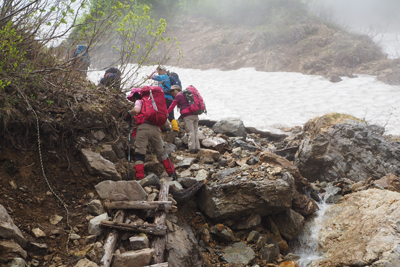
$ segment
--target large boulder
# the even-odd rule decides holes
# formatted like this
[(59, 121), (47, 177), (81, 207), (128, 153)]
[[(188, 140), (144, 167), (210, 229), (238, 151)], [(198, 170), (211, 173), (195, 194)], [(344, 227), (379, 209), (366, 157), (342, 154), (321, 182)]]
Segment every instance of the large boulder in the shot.
[(228, 118), (218, 121), (212, 128), (212, 130), (216, 133), (220, 133), (224, 134), (228, 136), (246, 137), (246, 130), (242, 120), (238, 118)]
[(400, 228), (400, 193), (384, 190), (374, 189), (371, 189), (346, 195), (327, 210), (319, 232), (319, 245), (323, 253), (323, 260), (312, 263), (309, 267), (324, 266), (400, 266), (400, 238), (399, 234)]
[(273, 178), (265, 177), (251, 179), (249, 178), (237, 179), (234, 172), (215, 181), (207, 183), (199, 192), (196, 198), (197, 204), (206, 215), (214, 219), (235, 219), (256, 213), (262, 216), (282, 212), (290, 208), (293, 197), (295, 191), (294, 178), (287, 172)]
[(95, 175), (99, 175), (107, 179), (113, 180), (117, 181), (122, 179), (120, 175), (117, 171), (114, 164), (110, 161), (104, 158), (98, 153), (93, 152), (89, 150), (83, 149), (81, 149), (81, 157), (89, 173)]
[(334, 181), (343, 178), (347, 178), (354, 181), (364, 181), (371, 177), (375, 180), (380, 178), (390, 173), (396, 175), (400, 175), (400, 147), (399, 143), (388, 140), (382, 136), (383, 129), (376, 126), (370, 126), (359, 123), (340, 123), (332, 126), (325, 131), (312, 135), (306, 136), (302, 142), (296, 155), (294, 163), (299, 169), (303, 176), (312, 182), (317, 180), (322, 181)]

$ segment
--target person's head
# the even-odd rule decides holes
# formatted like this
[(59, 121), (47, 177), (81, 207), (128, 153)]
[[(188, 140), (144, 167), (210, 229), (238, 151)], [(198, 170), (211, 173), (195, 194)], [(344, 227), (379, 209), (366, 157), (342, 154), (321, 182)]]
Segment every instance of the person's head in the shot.
[(162, 65), (158, 66), (157, 71), (158, 75), (163, 75), (167, 73), (166, 67), (164, 66), (160, 66)]
[(137, 100), (141, 99), (140, 91), (141, 93), (141, 88), (133, 88), (131, 91), (130, 95), (126, 98), (129, 100), (133, 102), (135, 102)]
[(174, 85), (172, 86), (171, 87), (170, 92), (173, 97), (175, 97), (178, 93), (182, 91), (181, 87), (178, 85)]

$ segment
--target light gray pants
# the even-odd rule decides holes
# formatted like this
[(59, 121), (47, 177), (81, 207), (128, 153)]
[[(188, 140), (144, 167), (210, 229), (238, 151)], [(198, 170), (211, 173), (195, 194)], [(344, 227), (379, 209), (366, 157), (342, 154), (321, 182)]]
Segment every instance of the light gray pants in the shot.
[(199, 119), (198, 115), (190, 115), (190, 116), (183, 118), (183, 119), (187, 133), (188, 133), (188, 145), (189, 149), (200, 149), (200, 144), (198, 136), (198, 125)]

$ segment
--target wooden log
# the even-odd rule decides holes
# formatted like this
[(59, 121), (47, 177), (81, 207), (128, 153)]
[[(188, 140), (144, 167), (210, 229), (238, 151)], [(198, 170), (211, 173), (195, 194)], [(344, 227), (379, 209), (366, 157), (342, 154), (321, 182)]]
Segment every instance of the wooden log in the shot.
[(190, 198), (190, 197), (194, 196), (197, 191), (203, 186), (204, 182), (205, 181), (198, 181), (191, 185), (190, 187), (180, 191), (172, 191), (170, 192), (175, 200), (179, 203)]
[(107, 209), (150, 209), (167, 210), (171, 210), (172, 208), (172, 202), (170, 201), (105, 201), (103, 206)]
[(163, 262), (165, 263), (161, 263), (152, 265), (144, 266), (145, 267), (168, 267), (168, 265), (169, 267), (168, 262)]
[[(110, 267), (111, 263), (119, 236), (119, 235), (118, 231), (114, 230), (109, 233), (109, 234), (105, 242), (103, 247), (104, 249), (104, 255), (100, 261), (100, 266), (103, 267)], [(123, 222), (125, 214), (124, 210), (120, 210), (115, 214), (114, 221), (114, 222), (118, 223), (119, 222)]]
[(101, 221), (100, 226), (106, 227), (118, 230), (130, 231), (141, 232), (154, 235), (162, 236), (166, 235), (166, 231), (167, 227), (165, 225), (151, 224), (144, 224), (136, 225), (134, 224), (120, 223), (108, 221)]
[[(156, 237), (154, 241), (153, 242), (153, 247), (155, 252), (154, 261), (155, 264), (163, 263), (164, 261), (165, 241), (165, 237)], [(167, 182), (163, 182), (160, 189), (159, 196), (159, 201), (167, 201), (168, 199), (169, 185)], [(154, 223), (158, 225), (165, 225), (166, 216), (166, 212), (164, 211), (158, 211), (155, 216), (155, 218)]]

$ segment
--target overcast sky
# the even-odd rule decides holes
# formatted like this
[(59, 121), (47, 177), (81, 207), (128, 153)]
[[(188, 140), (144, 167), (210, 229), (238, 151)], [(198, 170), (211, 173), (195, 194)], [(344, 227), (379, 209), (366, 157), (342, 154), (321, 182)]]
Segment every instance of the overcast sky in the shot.
[[(325, 16), (332, 16), (333, 21), (343, 26), (348, 26), (352, 28), (367, 27), (371, 27), (385, 29), (388, 31), (400, 31), (400, 0), (316, 0), (314, 2), (325, 7)], [(322, 12), (318, 8), (316, 12)]]

